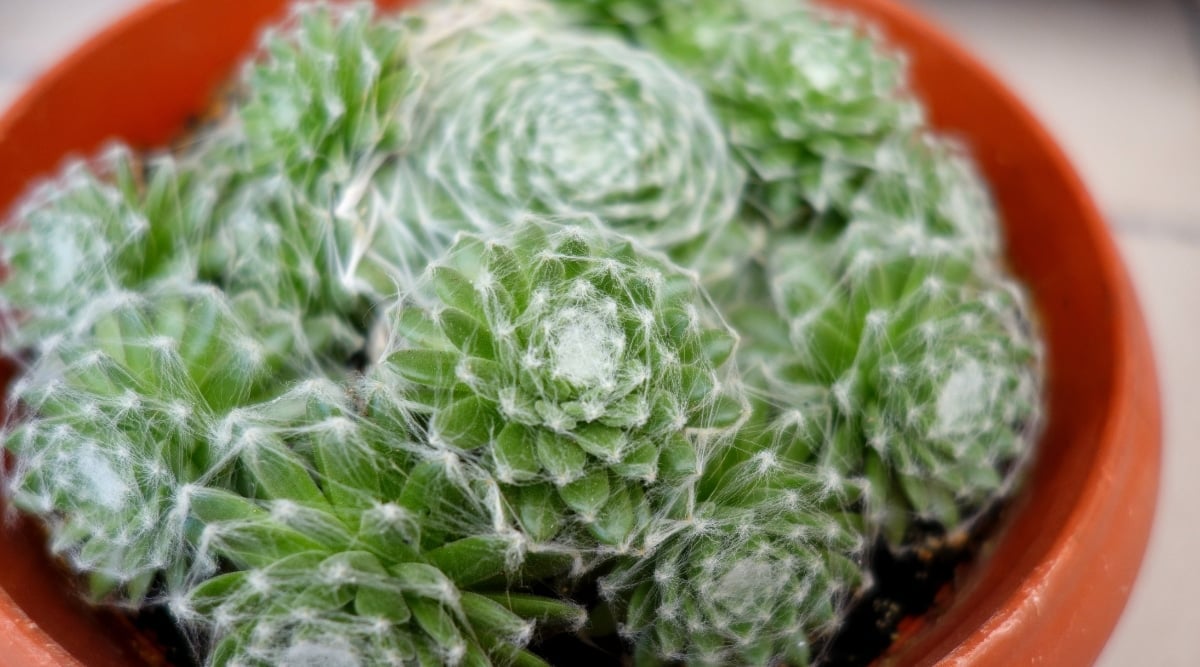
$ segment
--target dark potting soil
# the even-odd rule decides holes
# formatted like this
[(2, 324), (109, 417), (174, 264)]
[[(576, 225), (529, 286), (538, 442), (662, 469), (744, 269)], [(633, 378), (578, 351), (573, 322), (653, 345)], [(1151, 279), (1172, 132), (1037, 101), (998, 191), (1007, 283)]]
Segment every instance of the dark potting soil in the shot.
[(865, 667), (882, 655), (893, 644), (901, 622), (906, 619), (925, 615), (933, 609), (935, 602), (947, 587), (953, 587), (956, 573), (973, 558), (978, 549), (975, 543), (969, 541), (958, 548), (947, 545), (935, 549), (925, 548), (894, 554), (881, 544), (877, 545), (872, 558), (871, 571), (875, 586), (855, 602), (841, 630), (825, 644), (821, 664), (830, 667)]
[(122, 615), (117, 622), (121, 625), (131, 629), (136, 637), (135, 647), (147, 665), (154, 667), (202, 667), (200, 663), (193, 654), (188, 641), (170, 614), (164, 606), (154, 606), (137, 612)]

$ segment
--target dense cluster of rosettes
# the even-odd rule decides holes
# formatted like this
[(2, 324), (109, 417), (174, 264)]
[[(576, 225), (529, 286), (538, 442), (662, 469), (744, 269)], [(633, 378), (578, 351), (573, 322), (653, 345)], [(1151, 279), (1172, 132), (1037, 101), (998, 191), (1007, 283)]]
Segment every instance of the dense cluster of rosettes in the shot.
[(3, 489), (12, 506), (46, 525), (52, 551), (81, 574), (94, 602), (167, 609), (206, 665), (538, 665), (537, 640), (561, 631), (618, 632), (636, 664), (811, 665), (870, 581), (871, 548), (908, 549), (931, 530), (960, 531), (1016, 485), (1040, 424), (1041, 354), (1029, 303), (1004, 266), (998, 223), (985, 186), (959, 149), (932, 134), (906, 84), (904, 64), (854, 23), (791, 0), (558, 0), (432, 0), (389, 16), (365, 6), (305, 5), (267, 36), (212, 122), (167, 154), (143, 156), (118, 147), (37, 187), (0, 235), (8, 274), (0, 286), (3, 350), (25, 365), (9, 392)]

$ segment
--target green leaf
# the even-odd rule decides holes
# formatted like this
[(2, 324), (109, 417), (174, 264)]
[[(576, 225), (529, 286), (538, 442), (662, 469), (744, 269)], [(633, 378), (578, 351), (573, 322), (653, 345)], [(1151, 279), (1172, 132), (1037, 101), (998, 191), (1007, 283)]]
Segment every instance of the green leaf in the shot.
[[(624, 545), (638, 524), (633, 493), (628, 486), (621, 486), (612, 493), (608, 502), (599, 514), (597, 521), (588, 526), (592, 533), (603, 543), (609, 545)], [(641, 494), (638, 493), (637, 503), (642, 501)]]
[[(392, 560), (419, 560), (417, 549), (421, 539), (419, 523), (419, 518), (412, 516), (409, 509), (397, 504), (393, 506), (380, 505), (377, 509), (365, 510), (361, 508), (352, 508), (346, 522), (349, 524), (354, 515), (358, 516), (358, 531), (355, 538), (359, 544), (381, 558)], [(385, 514), (389, 512), (396, 513), (391, 519)]]
[(571, 628), (581, 626), (586, 617), (584, 609), (572, 603), (536, 595), (507, 592), (500, 593), (486, 593), (482, 595), (503, 606), (522, 618), (536, 621), (540, 626), (563, 627)]
[(702, 367), (686, 366), (681, 369), (682, 395), (691, 403), (700, 403), (712, 396), (714, 387), (711, 371)]
[(495, 350), (493, 338), (490, 330), (474, 317), (459, 309), (451, 307), (443, 310), (438, 315), (441, 328), (447, 338), (460, 350), (468, 356), (495, 360)]
[(484, 255), (484, 261), (491, 272), (493, 277), (513, 299), (514, 315), (524, 312), (528, 305), (531, 289), (523, 267), (519, 259), (513, 251), (506, 247), (497, 243), (487, 244)]
[(190, 506), (193, 515), (207, 526), (215, 530), (213, 543), (215, 551), (244, 567), (267, 567), (284, 557), (299, 553), (328, 551), (343, 545), (316, 539), (280, 523), (267, 512), (244, 499), (228, 492), (212, 489), (201, 489), (192, 492)]
[(406, 342), (408, 347), (416, 349), (431, 349), (449, 351), (453, 350), (453, 346), (436, 322), (431, 319), (426, 311), (417, 308), (409, 307), (403, 309), (398, 316), (393, 320), (394, 328), (393, 332)]
[(387, 575), (387, 571), (374, 555), (364, 551), (345, 551), (331, 556), (322, 562), (322, 568), (340, 567), (349, 572), (357, 578), (355, 584), (365, 580), (376, 579)]
[(583, 475), (588, 462), (588, 455), (580, 446), (567, 437), (543, 429), (539, 431), (536, 440), (536, 447), (538, 459), (553, 481), (558, 484), (564, 484), (575, 480)]
[(558, 243), (554, 250), (560, 256), (559, 260), (565, 270), (565, 278), (569, 280), (574, 278), (586, 271), (593, 256), (592, 250), (582, 233), (578, 233), (573, 229), (568, 229), (566, 233), (558, 236)]
[(952, 529), (956, 527), (959, 521), (959, 509), (952, 494), (948, 493), (940, 484), (923, 479), (915, 478), (908, 475), (900, 474), (898, 478), (912, 506), (918, 517), (937, 521), (948, 529)]
[(497, 660), (493, 664), (497, 662), (512, 667), (551, 667), (545, 660), (525, 649), (518, 649), (510, 644), (501, 644), (490, 648), (490, 652), (496, 656)]
[(455, 502), (456, 493), (447, 477), (444, 465), (436, 461), (426, 461), (414, 467), (396, 503), (411, 512), (415, 521), (419, 527), (420, 547), (432, 548), (443, 544), (444, 521), (438, 521), (448, 504)]
[(448, 444), (461, 449), (470, 450), (489, 444), (498, 429), (500, 418), (494, 407), (489, 401), (477, 396), (468, 396), (436, 412), (431, 423), (431, 435), (438, 436)]
[(252, 443), (243, 450), (241, 460), (266, 494), (267, 499), (287, 499), (331, 511), (327, 500), (310, 475), (302, 459), (288, 448), (278, 437), (268, 436), (262, 440)]
[(458, 383), (456, 369), (462, 357), (460, 353), (453, 351), (406, 349), (394, 353), (388, 357), (388, 361), (394, 366), (398, 373), (408, 381), (424, 386), (436, 388), (450, 388)]
[(246, 653), (244, 645), (248, 639), (246, 631), (239, 631), (226, 636), (219, 642), (209, 658), (209, 663), (213, 665), (226, 665), (232, 663)]
[(553, 487), (547, 483), (514, 488), (510, 494), (518, 520), (525, 531), (533, 540), (543, 542), (553, 539), (562, 527), (564, 507)]
[(536, 452), (536, 436), (526, 427), (510, 421), (497, 436), (491, 451), (498, 471), (504, 471), (499, 475), (504, 482), (506, 477), (513, 482), (523, 482), (535, 479), (542, 470)]
[(418, 598), (446, 601), (453, 598), (456, 594), (456, 588), (452, 581), (438, 568), (429, 564), (410, 562), (406, 562), (395, 565), (391, 569), (396, 581), (397, 586), (409, 594)]
[[(361, 551), (347, 551), (330, 555), (312, 570), (297, 572), (292, 581), (313, 582), (293, 599), (285, 602), (288, 607), (299, 606), (332, 610), (339, 609), (354, 601), (365, 587), (377, 587), (388, 579), (388, 573), (373, 554)], [(314, 570), (319, 576), (315, 579), (309, 576)], [(399, 597), (399, 591), (391, 591), (394, 596)]]
[(611, 463), (620, 460), (627, 441), (625, 430), (596, 423), (582, 425), (575, 431), (577, 442), (583, 450), (605, 462)]
[(502, 365), (494, 361), (478, 357), (469, 357), (464, 359), (459, 369), (460, 373), (460, 381), (470, 387), (472, 391), (482, 397), (494, 402), (498, 401), (501, 389), (505, 387), (511, 379)]
[(746, 416), (750, 408), (746, 401), (741, 397), (722, 392), (711, 398), (712, 402), (704, 408), (702, 414), (694, 416), (692, 422), (697, 421), (695, 417), (701, 417), (705, 426), (718, 429), (731, 428)]
[(423, 634), (419, 633), (414, 633), (414, 647), (416, 658), (415, 664), (419, 667), (445, 667), (445, 660), (439, 653), (438, 647), (433, 644), (435, 643)]
[(464, 640), (452, 616), (441, 603), (424, 597), (409, 596), (408, 603), (413, 617), (424, 632), (444, 651), (457, 650), (463, 648)]
[(706, 356), (714, 367), (720, 367), (731, 357), (737, 345), (737, 338), (725, 329), (709, 329), (702, 332), (702, 341)]
[(472, 628), (484, 635), (490, 635), (510, 642), (514, 639), (528, 640), (532, 629), (529, 622), (503, 605), (485, 596), (465, 591), (459, 601), (463, 613), (470, 622)]
[(490, 536), (471, 536), (427, 552), (426, 559), (461, 587), (466, 587), (504, 573), (508, 571), (507, 554), (511, 546), (507, 540)]
[(356, 593), (354, 603), (356, 613), (365, 618), (382, 618), (397, 624), (405, 623), (410, 619), (411, 613), (404, 600), (404, 596), (396, 591), (365, 585), (360, 585)]
[(696, 474), (699, 470), (698, 459), (696, 449), (692, 442), (685, 436), (677, 433), (669, 437), (662, 450), (659, 460), (659, 464), (664, 481), (670, 481), (683, 480)]
[(644, 582), (635, 589), (627, 604), (625, 615), (625, 623), (630, 628), (645, 628), (654, 623), (658, 612), (658, 601), (655, 592), (655, 585), (651, 582)]
[(626, 453), (620, 462), (612, 465), (612, 470), (624, 479), (645, 481), (656, 480), (658, 474), (659, 452), (655, 443), (648, 440), (643, 440)]
[(263, 520), (269, 516), (268, 512), (244, 497), (222, 490), (204, 487), (192, 488), (188, 496), (190, 512), (204, 524), (243, 521)]
[(437, 266), (432, 269), (431, 276), (435, 292), (446, 305), (457, 309), (472, 317), (481, 320), (486, 320), (486, 314), (474, 285), (464, 274), (457, 270), (446, 266)]
[(335, 429), (323, 429), (313, 433), (312, 440), (313, 452), (325, 492), (330, 502), (340, 509), (352, 508), (360, 510), (373, 506), (381, 496), (380, 471), (381, 455), (376, 453), (366, 444)]
[(237, 571), (218, 575), (203, 582), (188, 592), (189, 600), (198, 612), (207, 614), (213, 612), (219, 606), (227, 601), (240, 589), (244, 587), (246, 579), (249, 573), (245, 571)]
[(559, 488), (559, 494), (568, 507), (585, 517), (595, 517), (601, 508), (607, 501), (609, 497), (609, 480), (607, 470), (600, 468), (571, 483)]

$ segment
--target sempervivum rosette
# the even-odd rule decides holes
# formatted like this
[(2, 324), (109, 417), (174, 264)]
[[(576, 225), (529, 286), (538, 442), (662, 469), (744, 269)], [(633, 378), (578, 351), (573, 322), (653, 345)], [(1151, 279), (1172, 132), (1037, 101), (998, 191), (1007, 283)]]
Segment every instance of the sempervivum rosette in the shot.
[(414, 154), (414, 168), (439, 186), (449, 207), (440, 210), (461, 228), (487, 232), (527, 213), (546, 215), (594, 214), (617, 231), (631, 235), (650, 248), (670, 250), (724, 226), (738, 207), (743, 177), (728, 151), (721, 128), (699, 88), (655, 56), (614, 40), (560, 26), (513, 22), (490, 25), (443, 44), (428, 58), (433, 74), (423, 113), (420, 147)]
[(162, 285), (142, 293), (122, 292), (99, 296), (76, 317), (70, 329), (45, 341), (40, 358), (14, 387), (10, 414), (26, 413), (24, 418), (5, 427), (3, 445), (17, 461), (5, 477), (5, 490), (15, 506), (38, 517), (49, 527), (52, 549), (88, 578), (91, 595), (107, 602), (140, 603), (160, 573), (177, 583), (191, 566), (192, 550), (187, 544), (188, 490), (193, 484), (223, 484), (230, 478), (230, 460), (216, 429), (226, 413), (269, 396), (274, 389), (303, 370), (291, 352), (290, 327), (272, 324), (262, 303), (230, 300), (209, 285)]
[(808, 665), (817, 653), (816, 646), (835, 629), (862, 580), (863, 539), (860, 526), (848, 510), (860, 495), (856, 485), (823, 465), (795, 465), (787, 455), (800, 431), (793, 422), (782, 421), (748, 428), (732, 447), (714, 451), (705, 463), (694, 505), (677, 505), (670, 515), (657, 519), (657, 529), (663, 537), (656, 550), (642, 558), (622, 560), (600, 581), (601, 592), (617, 612), (621, 633), (633, 641), (638, 666), (681, 662), (699, 665)]
[(657, 484), (687, 492), (682, 481), (694, 474), (699, 451), (728, 436), (745, 413), (737, 379), (725, 363), (733, 351), (735, 336), (712, 309), (695, 279), (665, 260), (621, 238), (589, 226), (563, 226), (531, 219), (490, 238), (463, 234), (445, 258), (431, 267), (423, 292), (412, 295), (392, 318), (392, 336), (376, 374), (404, 379), (390, 405), (381, 399), (379, 410), (411, 413), (408, 418), (433, 446), (477, 459), (502, 483), (506, 498), (524, 530), (538, 542), (587, 530), (583, 541), (624, 551), (633, 547), (651, 509), (642, 491)]
[(196, 276), (199, 240), (210, 224), (218, 196), (219, 174), (202, 179), (190, 163), (163, 156), (148, 159), (136, 157), (118, 145), (92, 163), (72, 162), (59, 177), (40, 186), (26, 199), (0, 235), (7, 275), (0, 287), (0, 308), (6, 323), (2, 348), (12, 351), (38, 344), (44, 337), (66, 330), (79, 312), (104, 293), (137, 289), (163, 277), (187, 279)]
[(705, 90), (727, 130), (730, 144), (749, 169), (748, 202), (774, 224), (791, 224), (846, 207), (864, 175), (885, 166), (897, 149), (894, 143), (920, 124), (920, 108), (906, 92), (903, 61), (885, 52), (857, 26), (794, 0), (666, 0), (645, 8), (624, 0), (561, 0), (581, 10), (587, 22), (598, 27), (618, 27), (685, 72)]
[(280, 169), (298, 186), (331, 197), (347, 194), (356, 178), (360, 178), (390, 154), (402, 149), (411, 139), (414, 106), (423, 77), (410, 66), (409, 59), (417, 15), (376, 16), (370, 3), (345, 6), (316, 3), (296, 5), (290, 25), (274, 29), (265, 36), (262, 58), (247, 67), (234, 114), (245, 144), (245, 155), (253, 169)]
[(961, 252), (960, 244), (931, 234), (918, 223), (887, 228), (871, 223), (856, 223), (829, 239), (815, 232), (773, 247), (769, 267), (775, 304), (783, 319), (776, 333), (750, 334), (756, 342), (782, 341), (778, 348), (767, 353), (775, 362), (763, 366), (771, 387), (771, 398), (787, 410), (798, 409), (820, 430), (814, 448), (817, 457), (850, 476), (867, 475), (869, 518), (898, 546), (914, 520), (932, 522), (952, 531), (969, 515), (1008, 490), (1012, 475), (1031, 449), (1038, 425), (1041, 387), (1040, 348), (1030, 325), (1031, 308), (1019, 287), (997, 266)]
[(208, 665), (545, 665), (525, 649), (536, 627), (578, 627), (584, 616), (575, 604), (511, 589), (504, 574), (518, 578), (518, 568), (528, 564), (521, 538), (484, 494), (471, 493), (472, 486), (487, 482), (486, 474), (472, 469), (469, 462), (432, 454), (425, 444), (410, 440), (404, 430), (360, 418), (354, 399), (333, 382), (310, 378), (275, 400), (242, 409), (222, 424), (243, 473), (242, 493), (201, 487), (190, 492), (190, 509), (198, 528), (198, 549), (225, 564), (228, 571), (204, 580), (169, 601), (172, 611), (205, 639)]
[(962, 149), (952, 142), (929, 136), (914, 137), (892, 156), (895, 160), (871, 175), (851, 202), (848, 213), (852, 220), (877, 225), (883, 228), (894, 227), (910, 234), (919, 233), (935, 238), (943, 251), (960, 253), (965, 257), (972, 256), (985, 263), (995, 264), (1002, 256), (1002, 242), (997, 212), (985, 183)]
[(190, 148), (214, 173), (232, 173), (222, 216), (203, 246), (202, 276), (232, 292), (253, 291), (270, 304), (302, 313), (311, 348), (331, 358), (330, 366), (340, 364), (361, 346), (369, 310), (417, 273), (411, 266), (427, 261), (404, 218), (409, 209), (388, 199), (380, 173), (411, 140), (412, 112), (423, 78), (408, 62), (417, 18), (407, 15), (377, 17), (370, 5), (338, 6), (311, 4), (298, 6), (285, 29), (268, 32), (261, 57), (246, 68), (228, 119)]

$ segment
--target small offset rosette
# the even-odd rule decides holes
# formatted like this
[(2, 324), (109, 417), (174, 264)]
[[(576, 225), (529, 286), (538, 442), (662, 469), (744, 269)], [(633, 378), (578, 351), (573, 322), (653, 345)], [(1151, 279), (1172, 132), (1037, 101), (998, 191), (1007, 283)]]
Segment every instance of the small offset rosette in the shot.
[(843, 619), (848, 602), (863, 582), (864, 541), (852, 508), (858, 493), (855, 484), (820, 466), (796, 465), (779, 454), (791, 444), (791, 429), (772, 426), (744, 430), (747, 437), (709, 457), (694, 506), (681, 505), (654, 521), (657, 549), (641, 558), (621, 559), (600, 582), (600, 592), (615, 612), (621, 632), (634, 643), (638, 664), (682, 663), (700, 665), (808, 665), (817, 655), (819, 645)]

